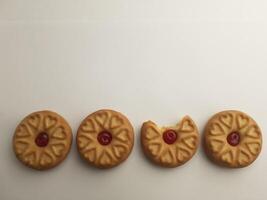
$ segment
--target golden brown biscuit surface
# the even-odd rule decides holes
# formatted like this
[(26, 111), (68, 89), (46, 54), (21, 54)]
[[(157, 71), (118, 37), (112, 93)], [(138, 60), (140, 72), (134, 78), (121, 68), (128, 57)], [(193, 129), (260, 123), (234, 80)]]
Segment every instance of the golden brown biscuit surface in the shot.
[(38, 111), (31, 114), (24, 118), (17, 127), (14, 134), (13, 139), (13, 148), (17, 158), (23, 163), (28, 166), (35, 169), (42, 170), (48, 169), (56, 166), (65, 159), (70, 149), (72, 141), (72, 132), (70, 127), (64, 118), (54, 112), (50, 111)]
[(206, 152), (211, 159), (215, 162), (221, 165), (232, 168), (238, 168), (245, 167), (251, 164), (258, 156), (261, 150), (262, 144), (262, 136), (260, 128), (254, 120), (246, 114), (242, 112), (233, 110), (230, 110), (217, 113), (209, 120), (206, 126), (204, 136), (204, 145)]
[(78, 150), (81, 156), (90, 164), (96, 167), (101, 168), (110, 168), (118, 165), (122, 162), (127, 159), (133, 147), (134, 141), (134, 131), (132, 126), (128, 119), (122, 114), (116, 111), (105, 109), (94, 112), (86, 117), (81, 124), (78, 130), (76, 139), (77, 143)]
[(199, 143), (199, 135), (198, 130), (194, 122), (190, 117), (186, 116), (176, 126), (170, 127), (159, 127), (154, 123), (152, 121), (148, 121), (143, 124), (141, 131), (141, 141), (142, 147), (146, 155), (154, 162), (162, 166), (167, 167), (176, 167), (181, 165), (185, 163), (192, 158), (196, 151)]

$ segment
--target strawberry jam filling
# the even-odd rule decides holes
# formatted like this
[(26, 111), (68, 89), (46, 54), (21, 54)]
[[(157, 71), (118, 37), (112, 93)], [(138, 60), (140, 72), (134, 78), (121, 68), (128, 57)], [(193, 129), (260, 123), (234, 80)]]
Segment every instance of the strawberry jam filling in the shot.
[(166, 130), (163, 134), (163, 139), (165, 143), (169, 144), (173, 144), (177, 139), (177, 133), (173, 130)]
[(237, 132), (234, 132), (230, 133), (227, 137), (227, 142), (232, 146), (237, 146), (240, 142), (240, 134)]
[(40, 147), (44, 147), (48, 145), (49, 139), (49, 137), (47, 133), (46, 132), (42, 132), (38, 134), (35, 140), (36, 145)]
[(98, 142), (102, 145), (106, 145), (110, 144), (110, 143), (112, 140), (112, 136), (110, 132), (106, 131), (103, 131), (99, 133), (97, 137)]

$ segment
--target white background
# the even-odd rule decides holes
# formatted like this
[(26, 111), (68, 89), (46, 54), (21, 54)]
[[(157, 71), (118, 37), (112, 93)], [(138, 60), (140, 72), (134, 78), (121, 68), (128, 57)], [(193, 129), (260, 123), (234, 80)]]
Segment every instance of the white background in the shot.
[[(173, 169), (164, 169), (151, 164), (143, 155), (139, 143), (140, 127), (143, 121), (150, 119), (162, 125), (174, 124), (186, 114), (190, 115), (198, 125), (202, 136), (203, 128), (210, 116), (219, 111), (227, 109), (238, 109), (248, 113), (257, 121), (261, 128), (265, 140), (267, 127), (267, 88), (267, 1), (263, 0), (94, 0), (41, 0), (0, 0), (0, 183), (0, 200), (79, 200), (83, 199), (98, 200), (126, 200), (149, 199), (157, 200), (198, 199), (212, 200), (216, 199), (257, 200), (267, 198), (267, 158), (265, 141), (259, 158), (250, 166), (244, 169), (232, 170), (217, 167), (207, 159), (201, 148), (193, 158), (186, 165)], [(14, 128), (24, 116), (36, 110), (48, 109), (56, 111), (65, 117), (72, 126), (74, 136), (81, 120), (90, 113), (101, 108), (111, 108), (122, 112), (130, 119), (135, 128), (136, 142), (132, 153), (127, 161), (118, 167), (110, 170), (96, 170), (80, 160), (74, 141), (70, 154), (62, 164), (49, 171), (39, 172), (26, 168), (15, 158), (11, 145)]]

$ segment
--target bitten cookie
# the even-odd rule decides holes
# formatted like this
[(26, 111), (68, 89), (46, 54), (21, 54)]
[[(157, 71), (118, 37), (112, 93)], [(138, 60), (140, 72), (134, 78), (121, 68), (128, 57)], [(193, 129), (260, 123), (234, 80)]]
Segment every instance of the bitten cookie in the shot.
[(118, 112), (111, 110), (100, 110), (91, 114), (83, 120), (78, 130), (77, 136), (76, 140), (79, 153), (88, 163), (96, 167), (101, 168), (110, 168), (118, 165), (127, 159), (133, 147), (134, 141), (134, 131), (132, 126), (128, 119), (122, 114)]
[(141, 141), (142, 147), (147, 157), (157, 164), (158, 164), (164, 167), (176, 167), (181, 165), (185, 163), (192, 158), (196, 151), (199, 143), (199, 133), (197, 128), (194, 122), (190, 117), (186, 116), (175, 126), (171, 127), (158, 127), (154, 122), (150, 121), (144, 122), (141, 131)]
[(65, 159), (70, 149), (72, 141), (72, 132), (70, 127), (64, 118), (54, 112), (50, 111), (39, 111), (31, 114), (24, 118), (17, 127), (14, 134), (13, 141), (13, 148), (17, 158), (23, 163), (28, 166), (35, 169), (42, 170), (48, 169), (56, 166)]
[(246, 114), (242, 112), (238, 111), (231, 110), (217, 113), (209, 120), (206, 126), (204, 136), (204, 145), (207, 155), (215, 162), (221, 165), (232, 168), (238, 168), (245, 167), (251, 164), (258, 156), (261, 150), (262, 144), (262, 136), (260, 128), (254, 120)]

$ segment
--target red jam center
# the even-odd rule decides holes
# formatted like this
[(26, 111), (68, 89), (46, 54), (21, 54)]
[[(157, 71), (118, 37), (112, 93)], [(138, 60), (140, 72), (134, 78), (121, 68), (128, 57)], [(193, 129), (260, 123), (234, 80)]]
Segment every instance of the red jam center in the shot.
[(35, 140), (36, 145), (40, 147), (44, 147), (48, 145), (49, 139), (49, 137), (47, 133), (43, 132), (42, 132), (38, 134)]
[(112, 140), (112, 136), (110, 132), (106, 131), (103, 131), (99, 133), (97, 137), (98, 141), (101, 145), (106, 145), (110, 144), (110, 143)]
[(163, 139), (165, 142), (165, 143), (169, 144), (173, 144), (177, 139), (177, 133), (173, 130), (168, 130), (164, 132), (163, 135)]
[(237, 132), (234, 132), (230, 133), (227, 137), (227, 141), (230, 145), (235, 146), (237, 146), (240, 142), (240, 134)]

